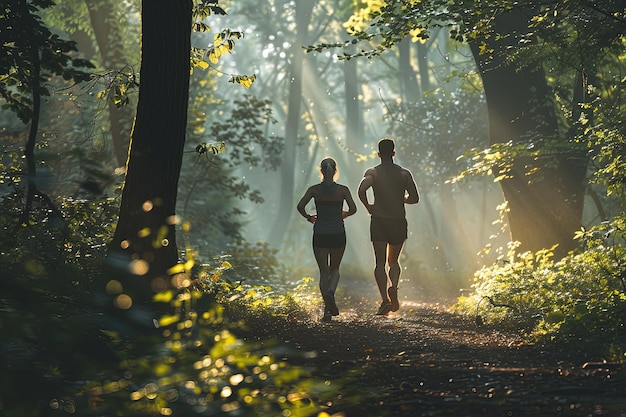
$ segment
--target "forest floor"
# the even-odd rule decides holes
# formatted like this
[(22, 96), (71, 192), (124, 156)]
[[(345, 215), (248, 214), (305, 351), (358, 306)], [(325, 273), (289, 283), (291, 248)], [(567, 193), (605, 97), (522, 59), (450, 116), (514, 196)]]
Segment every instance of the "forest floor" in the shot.
[(460, 416), (597, 416), (626, 417), (626, 374), (624, 364), (604, 362), (602, 358), (592, 357), (576, 346), (542, 346), (524, 342), (518, 331), (486, 325), (478, 327), (472, 319), (455, 314), (443, 305), (405, 302), (398, 312), (383, 316), (375, 316), (376, 304), (368, 312), (361, 304), (352, 309), (340, 306), (341, 314), (329, 322), (323, 322), (317, 317), (263, 317), (258, 323), (250, 322), (244, 341), (284, 346), (283, 359), (292, 364), (309, 370), (313, 377), (323, 379), (337, 395), (326, 401), (328, 415), (340, 416)]

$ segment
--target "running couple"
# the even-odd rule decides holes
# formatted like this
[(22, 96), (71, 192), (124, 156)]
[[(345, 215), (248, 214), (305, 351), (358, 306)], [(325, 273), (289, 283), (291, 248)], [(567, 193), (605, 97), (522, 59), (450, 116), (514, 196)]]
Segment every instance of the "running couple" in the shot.
[[(407, 224), (404, 204), (418, 204), (419, 194), (416, 184), (410, 171), (394, 163), (395, 147), (393, 139), (385, 138), (379, 141), (378, 146), (379, 165), (367, 169), (359, 185), (358, 197), (371, 216), (370, 225), (370, 233), (375, 259), (374, 275), (382, 300), (377, 315), (384, 315), (399, 310), (398, 285), (401, 271), (399, 259), (404, 243), (407, 238)], [(320, 163), (321, 183), (309, 187), (297, 205), (298, 212), (313, 224), (313, 250), (320, 273), (319, 287), (324, 301), (323, 321), (329, 321), (339, 313), (335, 300), (335, 292), (340, 278), (339, 267), (346, 247), (346, 237), (343, 219), (356, 213), (357, 209), (348, 187), (335, 182), (338, 176), (337, 163), (331, 158), (326, 158)], [(316, 214), (308, 214), (305, 207), (312, 198), (315, 202)], [(372, 187), (375, 202), (369, 203), (367, 192)], [(344, 200), (349, 210), (344, 211)]]

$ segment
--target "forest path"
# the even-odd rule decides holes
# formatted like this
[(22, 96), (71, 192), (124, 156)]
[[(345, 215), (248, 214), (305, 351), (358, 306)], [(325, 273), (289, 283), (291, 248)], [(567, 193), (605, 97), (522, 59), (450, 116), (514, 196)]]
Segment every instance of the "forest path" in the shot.
[(265, 317), (257, 323), (248, 322), (251, 330), (243, 340), (286, 348), (282, 354), (287, 362), (309, 369), (313, 376), (329, 382), (329, 391), (338, 389), (343, 398), (328, 399), (328, 413), (340, 416), (472, 416), (593, 416), (626, 417), (626, 377), (623, 364), (602, 363), (601, 358), (588, 357), (575, 346), (544, 346), (524, 344), (517, 331), (486, 326), (478, 327), (473, 321), (455, 314), (441, 306), (404, 302), (400, 311), (384, 317), (374, 315), (376, 306), (366, 312), (361, 304), (354, 309), (345, 309), (331, 322), (321, 322), (318, 317), (302, 318)]

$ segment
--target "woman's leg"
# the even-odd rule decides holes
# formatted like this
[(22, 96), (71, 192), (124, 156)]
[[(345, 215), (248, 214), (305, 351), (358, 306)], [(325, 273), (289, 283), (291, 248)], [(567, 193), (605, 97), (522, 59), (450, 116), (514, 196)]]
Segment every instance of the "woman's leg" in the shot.
[(329, 279), (328, 288), (323, 291), (322, 295), (324, 298), (327, 310), (334, 316), (339, 315), (339, 310), (335, 301), (335, 292), (340, 278), (339, 271), (339, 266), (345, 250), (345, 246), (340, 248), (333, 248), (329, 249), (329, 256), (330, 260), (329, 265)]
[(316, 261), (318, 265), (320, 276), (319, 286), (322, 296), (328, 293), (329, 287), (330, 277), (329, 254), (329, 249), (327, 248), (313, 247), (314, 254)]
[(345, 246), (338, 248), (331, 248), (329, 253), (330, 257), (329, 272), (329, 290), (332, 296), (335, 292), (340, 278), (339, 269), (345, 250)]

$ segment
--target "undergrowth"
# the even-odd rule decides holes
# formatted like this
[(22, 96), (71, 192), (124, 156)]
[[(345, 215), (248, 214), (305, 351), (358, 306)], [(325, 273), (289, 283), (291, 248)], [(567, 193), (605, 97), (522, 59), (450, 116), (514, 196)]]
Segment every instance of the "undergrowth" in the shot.
[(587, 230), (581, 230), (577, 235), (583, 249), (556, 261), (551, 249), (532, 252), (517, 253), (515, 243), (510, 244), (507, 252), (500, 255), (497, 263), (482, 268), (475, 273), (472, 294), (459, 298), (455, 307), (459, 312), (475, 315), (478, 324), (493, 323), (518, 326), (525, 330), (531, 341), (571, 344), (599, 353), (609, 360), (626, 361), (626, 252), (624, 241), (626, 234), (626, 217), (622, 216)]
[[(267, 415), (300, 416), (322, 415), (326, 406), (337, 394), (337, 387), (311, 377), (307, 370), (286, 363), (270, 344), (243, 342), (237, 335), (246, 325), (247, 316), (269, 314), (293, 317), (302, 316), (318, 302), (309, 277), (291, 285), (285, 282), (280, 289), (253, 283), (261, 281), (259, 272), (248, 281), (245, 276), (230, 276), (238, 256), (217, 256), (204, 264), (196, 259), (196, 267), (187, 272), (190, 285), (175, 291), (166, 291), (155, 295), (155, 301), (170, 303), (171, 313), (160, 315), (152, 327), (143, 326), (135, 318), (151, 312), (134, 307), (124, 311), (111, 307), (110, 298), (116, 294), (116, 277), (105, 271), (105, 248), (112, 232), (111, 221), (115, 211), (111, 201), (89, 202), (65, 201), (58, 205), (64, 218), (54, 218), (45, 205), (35, 207), (28, 225), (17, 222), (20, 195), (1, 199), (0, 258), (3, 291), (0, 298), (0, 414), (7, 417), (71, 415), (86, 416), (226, 415), (247, 416)], [(270, 270), (275, 263), (265, 247), (260, 247), (257, 256), (265, 256)], [(247, 254), (252, 255), (255, 249), (247, 248)]]

